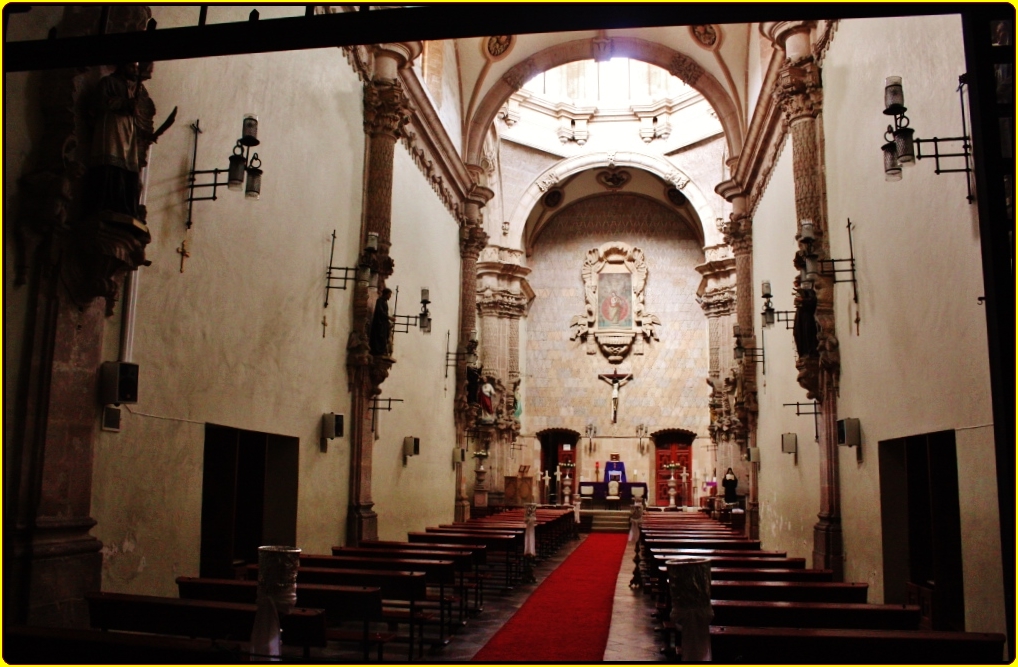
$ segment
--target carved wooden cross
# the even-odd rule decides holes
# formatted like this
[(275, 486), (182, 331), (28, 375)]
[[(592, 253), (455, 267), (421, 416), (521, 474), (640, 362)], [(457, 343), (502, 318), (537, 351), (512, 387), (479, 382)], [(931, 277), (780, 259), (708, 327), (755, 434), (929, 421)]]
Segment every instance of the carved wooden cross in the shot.
[(182, 242), (181, 246), (175, 251), (181, 255), (180, 268), (180, 272), (183, 273), (184, 271), (184, 263), (186, 259), (191, 256), (187, 248), (187, 239), (185, 238)]
[(634, 378), (632, 374), (622, 374), (615, 370), (612, 374), (599, 374), (597, 377), (612, 385), (611, 406), (612, 423), (616, 423), (619, 398), (619, 389)]

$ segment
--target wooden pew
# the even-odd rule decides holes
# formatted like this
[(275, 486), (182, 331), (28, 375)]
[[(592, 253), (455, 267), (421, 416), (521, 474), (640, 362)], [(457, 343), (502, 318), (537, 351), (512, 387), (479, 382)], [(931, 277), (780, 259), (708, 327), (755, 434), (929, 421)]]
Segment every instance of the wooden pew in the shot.
[(473, 570), (474, 556), (468, 551), (460, 550), (448, 551), (417, 549), (392, 549), (357, 547), (332, 547), (332, 556), (347, 556), (377, 558), (385, 558), (395, 560), (404, 559), (452, 561), (458, 577), (453, 590), (458, 599), (459, 617), (458, 621), (460, 625), (465, 625), (466, 601), (469, 597), (466, 576)]
[(188, 638), (174, 636), (101, 631), (93, 629), (26, 626), (8, 626), (3, 628), (3, 659), (8, 664), (91, 664), (95, 665), (118, 664), (222, 664), (251, 663), (248, 642)]
[(914, 605), (808, 602), (724, 600), (711, 600), (714, 613), (713, 625), (722, 626), (866, 629), (905, 630), (918, 630), (920, 614), (919, 607)]
[[(383, 621), (383, 613), (381, 589), (377, 587), (339, 586), (316, 584), (297, 584), (297, 604), (302, 607), (323, 609), (330, 624), (357, 622), (363, 626), (359, 632), (347, 631), (337, 627), (327, 627), (325, 639), (340, 642), (357, 642), (363, 646), (364, 660), (368, 661), (371, 644), (377, 645), (378, 661), (382, 660), (384, 644), (395, 639), (395, 632), (371, 632), (371, 623)], [(176, 579), (180, 598), (195, 600), (214, 600), (230, 602), (254, 603), (257, 598), (257, 582), (252, 580), (203, 578), (181, 576)]]
[(734, 568), (714, 567), (712, 564), (711, 571), (712, 580), (747, 581), (784, 581), (807, 582), (833, 582), (833, 570), (817, 570), (774, 568), (760, 567)]
[(489, 552), (499, 552), (504, 554), (505, 578), (505, 589), (511, 589), (513, 580), (513, 567), (522, 551), (522, 535), (512, 535), (478, 532), (425, 532), (408, 532), (408, 541), (412, 543), (451, 544), (483, 544)]
[[(456, 563), (450, 559), (441, 560), (408, 558), (391, 558), (350, 554), (330, 555), (303, 554), (299, 557), (301, 570), (315, 570), (319, 568), (327, 568), (366, 569), (392, 571), (419, 571), (425, 573), (426, 582), (439, 587), (438, 597), (434, 599), (439, 609), (439, 642), (444, 645), (449, 643), (449, 636), (444, 634), (447, 630), (452, 634), (452, 605), (458, 601), (454, 596), (446, 596), (446, 586), (454, 586), (456, 581)], [(420, 608), (426, 607), (425, 602), (430, 598), (426, 597), (420, 601)]]
[[(409, 627), (409, 660), (413, 659), (414, 642), (417, 637), (417, 627), (427, 620), (433, 620), (435, 615), (419, 610), (418, 603), (427, 597), (427, 585), (424, 572), (416, 571), (392, 571), (364, 569), (314, 568), (298, 567), (297, 582), (298, 588), (303, 583), (313, 583), (346, 586), (357, 586), (380, 587), (384, 604), (388, 599), (410, 603), (407, 612), (383, 606), (383, 616), (389, 623), (406, 622)], [(257, 565), (249, 565), (247, 569), (248, 577), (257, 578)], [(419, 641), (419, 654), (423, 658), (423, 627)]]
[(729, 581), (717, 580), (711, 582), (711, 598), (719, 600), (789, 601), (804, 602), (845, 602), (866, 603), (869, 584), (858, 582), (805, 582), (783, 581)]
[[(457, 544), (423, 543), (373, 540), (362, 540), (361, 548), (380, 549), (399, 551), (404, 549), (459, 553), (466, 551), (470, 553), (473, 570), (473, 575), (466, 584), (474, 589), (474, 606), (467, 610), (478, 615), (483, 609), (483, 588), (484, 576), (480, 569), (487, 563), (487, 547), (482, 544)], [(332, 547), (333, 554), (346, 547)]]
[(856, 664), (981, 664), (1003, 662), (1004, 635), (997, 633), (975, 633), (936, 631), (793, 628), (769, 628), (710, 626), (712, 660), (723, 663), (828, 663), (832, 662)]
[[(106, 631), (111, 630), (232, 640), (249, 640), (253, 629), (257, 606), (252, 603), (239, 603), (98, 592), (89, 592), (84, 595), (89, 606), (91, 627)], [(297, 607), (280, 617), (284, 644), (302, 646), (305, 657), (309, 657), (311, 646), (325, 647), (325, 614), (323, 610)]]

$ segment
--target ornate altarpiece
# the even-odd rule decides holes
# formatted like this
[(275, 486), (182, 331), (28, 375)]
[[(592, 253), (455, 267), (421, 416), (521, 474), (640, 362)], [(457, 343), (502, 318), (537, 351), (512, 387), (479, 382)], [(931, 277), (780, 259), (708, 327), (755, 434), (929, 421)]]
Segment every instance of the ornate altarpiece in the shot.
[(645, 312), (645, 290), (648, 273), (647, 263), (642, 250), (620, 242), (609, 242), (587, 252), (581, 273), (584, 285), (585, 313), (574, 317), (570, 326), (573, 331), (571, 341), (579, 338), (585, 342), (587, 354), (595, 354), (599, 347), (612, 364), (619, 364), (631, 350), (636, 354), (643, 354), (643, 344), (653, 338), (658, 339), (656, 328), (661, 322), (657, 316)]

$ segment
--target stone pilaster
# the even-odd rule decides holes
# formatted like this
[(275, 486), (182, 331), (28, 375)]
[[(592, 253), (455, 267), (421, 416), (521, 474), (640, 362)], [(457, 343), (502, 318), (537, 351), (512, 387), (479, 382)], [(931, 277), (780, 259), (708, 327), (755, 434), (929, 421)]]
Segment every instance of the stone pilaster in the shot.
[(351, 395), (351, 442), (350, 497), (347, 520), (347, 544), (356, 545), (364, 539), (377, 539), (377, 515), (373, 510), (371, 483), (374, 436), (372, 430), (372, 400), (377, 397), (394, 361), (391, 357), (371, 355), (368, 343), (368, 333), (375, 299), (394, 269), (389, 253), (391, 246), (391, 217), (394, 147), (408, 121), (411, 110), (397, 73), (399, 68), (407, 65), (422, 51), (420, 42), (376, 45), (373, 77), (364, 87), (364, 128), (367, 135), (368, 152), (362, 240), (370, 233), (378, 234), (378, 252), (363, 251), (362, 260), (370, 264), (378, 279), (376, 292), (363, 282), (357, 282), (354, 287), (352, 328), (348, 344), (347, 366)]
[[(465, 218), (462, 222), (460, 237), (461, 267), (460, 324), (456, 370), (456, 409), (457, 443), (461, 449), (468, 449), (466, 430), (472, 429), (477, 417), (477, 412), (472, 402), (475, 398), (467, 396), (467, 362), (465, 357), (472, 340), (476, 340), (477, 326), (477, 259), (482, 249), (487, 245), (488, 239), (481, 220), (481, 208), (495, 195), (489, 188), (475, 185), (468, 196), (465, 208)], [(470, 496), (468, 492), (468, 481), (473, 472), (470, 467), (474, 460), (470, 458), (468, 453), (466, 461), (456, 463), (456, 484), (455, 521), (466, 521), (470, 515)]]
[(514, 416), (514, 384), (519, 378), (519, 320), (525, 314), (531, 295), (525, 279), (531, 270), (523, 264), (523, 251), (489, 245), (481, 252), (477, 265), (477, 304), (481, 322), (482, 372), (485, 377), (493, 380), (497, 398), (495, 423), (488, 427), (490, 440), (490, 456), (487, 461), (489, 498), (492, 503), (498, 504), (504, 492), (504, 476), (517, 473), (515, 468), (510, 469), (509, 448), (520, 432), (520, 425)]
[[(810, 23), (776, 23), (767, 28), (776, 44), (785, 50), (788, 59), (779, 75), (775, 96), (791, 135), (796, 210), (800, 250), (795, 259), (798, 266), (805, 254), (811, 251), (819, 261), (830, 258), (826, 197), (822, 115), (823, 95), (821, 72), (811, 52), (809, 43)], [(813, 567), (834, 570), (837, 581), (842, 578), (844, 562), (840, 508), (840, 497), (836, 432), (837, 398), (840, 363), (834, 325), (833, 279), (819, 272), (813, 286), (816, 299), (815, 319), (817, 344), (815, 353), (801, 354), (797, 360), (798, 381), (807, 391), (808, 397), (817, 399), (820, 407), (820, 510), (814, 532)], [(815, 241), (808, 245), (801, 240), (803, 220), (813, 221)], [(800, 310), (800, 316), (809, 316)]]
[[(756, 393), (757, 363), (749, 355), (740, 361), (733, 359), (732, 376), (736, 422), (732, 433), (741, 459), (747, 460), (749, 487), (746, 510), (747, 514), (746, 528), (749, 536), (757, 537), (759, 529), (758, 464), (748, 461), (748, 448), (755, 445), (756, 427), (758, 412)], [(746, 348), (758, 348), (755, 336), (754, 319), (754, 299), (752, 253), (752, 220), (746, 212), (746, 197), (739, 195), (732, 199), (733, 211), (728, 222), (722, 223), (721, 228), (725, 241), (732, 247), (736, 270), (736, 323), (740, 326), (742, 346)]]

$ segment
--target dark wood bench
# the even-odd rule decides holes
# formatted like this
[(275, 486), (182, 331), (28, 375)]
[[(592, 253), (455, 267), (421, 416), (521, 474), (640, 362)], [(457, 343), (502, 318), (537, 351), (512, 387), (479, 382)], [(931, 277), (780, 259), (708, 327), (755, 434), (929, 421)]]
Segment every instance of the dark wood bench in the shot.
[[(453, 588), (459, 602), (459, 625), (465, 625), (466, 605), (470, 592), (474, 586), (473, 582), (468, 582), (467, 577), (474, 570), (474, 561), (473, 554), (469, 551), (461, 550), (451, 551), (416, 549), (392, 549), (360, 547), (332, 547), (332, 556), (347, 556), (377, 558), (384, 558), (392, 560), (409, 559), (443, 561), (452, 561), (457, 575), (457, 580)], [(307, 564), (314, 565), (313, 561)]]
[(711, 598), (719, 600), (787, 601), (800, 602), (846, 602), (863, 603), (867, 602), (868, 584), (859, 582), (802, 582), (780, 581), (718, 581), (711, 581)]
[[(449, 532), (425, 532), (408, 532), (408, 541), (412, 543), (451, 544), (480, 544), (485, 546), (488, 552), (498, 552), (504, 555), (505, 580), (505, 589), (511, 589), (513, 581), (514, 564), (518, 564), (522, 549), (522, 535), (489, 533), (477, 531)], [(494, 559), (488, 559), (489, 565)]]
[(455, 596), (446, 594), (447, 587), (455, 586), (457, 570), (455, 562), (450, 559), (441, 559), (391, 558), (351, 554), (336, 555), (300, 554), (300, 570), (316, 570), (322, 568), (366, 569), (390, 571), (417, 571), (425, 573), (426, 582), (438, 587), (437, 597), (426, 596), (418, 602), (419, 608), (426, 608), (429, 601), (435, 602), (439, 611), (439, 642), (444, 645), (448, 643), (453, 630), (452, 625), (453, 619), (452, 608), (460, 600)]
[(713, 625), (722, 626), (775, 627), (918, 630), (920, 616), (919, 607), (914, 605), (846, 603), (764, 601), (728, 600), (712, 600), (714, 615)]
[[(329, 625), (326, 631), (326, 640), (341, 642), (355, 642), (363, 646), (365, 661), (369, 660), (371, 645), (377, 646), (378, 659), (382, 661), (384, 645), (396, 638), (395, 632), (372, 632), (370, 624), (384, 620), (380, 587), (342, 586), (318, 584), (297, 584), (297, 604), (302, 607), (324, 609)], [(196, 600), (214, 600), (231, 602), (254, 603), (257, 598), (257, 582), (252, 580), (182, 577), (176, 579), (180, 598)], [(352, 622), (361, 624), (361, 631), (349, 631), (336, 626), (346, 622)]]
[[(365, 540), (360, 543), (362, 548), (391, 550), (397, 552), (404, 549), (459, 553), (466, 551), (470, 553), (473, 570), (472, 576), (464, 584), (474, 590), (474, 603), (472, 607), (468, 607), (468, 611), (478, 615), (483, 609), (483, 584), (485, 577), (480, 570), (487, 562), (487, 547), (482, 544), (448, 544), (429, 542), (425, 543), (373, 540)], [(332, 547), (333, 554), (347, 547)]]
[(712, 661), (724, 663), (788, 663), (915, 664), (956, 664), (1003, 663), (1003, 634), (905, 630), (877, 630), (711, 626)]
[[(85, 597), (89, 607), (91, 627), (104, 630), (141, 632), (188, 637), (245, 641), (250, 640), (258, 605), (251, 603), (240, 603), (99, 592), (88, 592)], [(305, 657), (309, 657), (311, 646), (322, 647), (326, 644), (326, 619), (324, 610), (297, 607), (280, 617), (283, 644), (303, 647)]]
[(711, 566), (711, 572), (712, 580), (747, 581), (785, 581), (808, 582), (833, 582), (833, 570), (782, 569), (774, 568), (724, 568)]
[(222, 664), (251, 663), (248, 642), (188, 638), (175, 636), (113, 632), (82, 628), (63, 628), (28, 626), (8, 626), (3, 628), (3, 659), (8, 664), (89, 664), (94, 665), (117, 664)]

